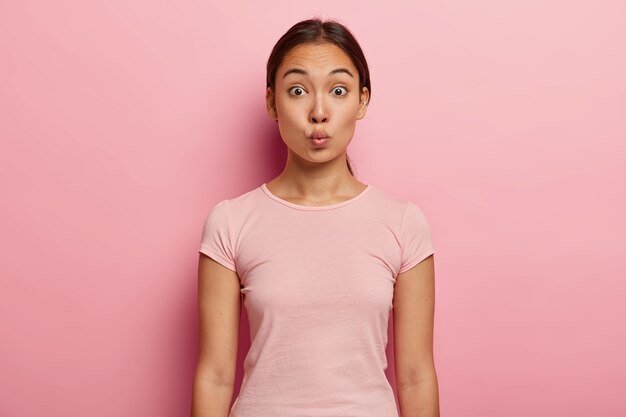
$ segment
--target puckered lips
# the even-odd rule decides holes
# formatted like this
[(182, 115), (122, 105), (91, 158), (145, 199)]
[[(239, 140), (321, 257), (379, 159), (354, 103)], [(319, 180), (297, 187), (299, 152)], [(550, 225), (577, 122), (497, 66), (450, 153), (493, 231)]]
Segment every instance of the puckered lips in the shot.
[(321, 130), (315, 130), (310, 136), (311, 139), (325, 139), (329, 137), (327, 133), (325, 131)]
[(311, 143), (314, 147), (318, 148), (322, 148), (325, 147), (328, 141), (329, 137), (328, 135), (325, 131), (321, 130), (315, 130), (310, 136)]

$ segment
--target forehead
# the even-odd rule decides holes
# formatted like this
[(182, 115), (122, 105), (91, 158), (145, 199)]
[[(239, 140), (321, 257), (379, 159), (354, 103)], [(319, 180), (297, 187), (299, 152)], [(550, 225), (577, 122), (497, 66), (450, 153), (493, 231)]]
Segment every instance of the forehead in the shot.
[(333, 69), (337, 67), (345, 67), (349, 69), (356, 75), (357, 71), (349, 56), (339, 47), (330, 43), (323, 43), (319, 44), (301, 44), (291, 49), (285, 56), (278, 70), (278, 75), (281, 76), (288, 69), (292, 67), (303, 67), (311, 72), (320, 71), (325, 71)]

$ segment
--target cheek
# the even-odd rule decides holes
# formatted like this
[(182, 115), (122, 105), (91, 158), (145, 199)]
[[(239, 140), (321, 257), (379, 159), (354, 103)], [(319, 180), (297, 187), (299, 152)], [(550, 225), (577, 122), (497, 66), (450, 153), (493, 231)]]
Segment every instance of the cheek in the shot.
[(301, 110), (287, 99), (278, 98), (276, 102), (276, 106), (279, 119), (286, 123), (292, 123), (300, 118), (301, 118)]
[(338, 108), (336, 114), (338, 121), (343, 124), (353, 124), (357, 119), (358, 107), (358, 103), (355, 104), (351, 103), (349, 105), (345, 105)]
[(288, 142), (293, 139), (299, 136), (299, 132), (303, 130), (303, 122), (302, 109), (287, 99), (281, 99), (277, 98), (276, 104), (278, 120), (278, 125), (279, 131), (283, 139)]

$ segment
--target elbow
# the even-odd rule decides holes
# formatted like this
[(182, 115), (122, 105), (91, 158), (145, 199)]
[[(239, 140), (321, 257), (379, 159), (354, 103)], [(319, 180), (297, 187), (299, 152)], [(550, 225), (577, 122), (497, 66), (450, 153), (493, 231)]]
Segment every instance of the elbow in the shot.
[(437, 382), (437, 375), (434, 366), (427, 366), (425, 367), (409, 369), (401, 372), (397, 372), (396, 377), (396, 385), (398, 390), (411, 389), (427, 383)]
[(234, 386), (235, 382), (235, 375), (231, 370), (225, 369), (215, 369), (205, 366), (197, 366), (195, 377), (196, 382), (205, 385), (210, 385), (223, 388), (230, 388)]

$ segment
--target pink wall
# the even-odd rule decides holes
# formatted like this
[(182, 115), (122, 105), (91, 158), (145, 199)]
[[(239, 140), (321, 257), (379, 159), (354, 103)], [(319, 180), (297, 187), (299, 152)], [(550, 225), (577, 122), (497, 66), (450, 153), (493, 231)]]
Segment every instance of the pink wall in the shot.
[[(368, 57), (372, 74), (372, 101), (366, 118), (360, 122), (349, 152), (359, 179), (416, 201), (429, 217), (437, 250), (436, 360), (439, 377), (442, 415), (450, 417), (626, 416), (625, 251), (626, 58), (624, 52), (626, 5), (617, 1), (421, 2), (314, 2), (314, 7), (286, 0), (273, 2), (34, 1), (0, 2), (0, 180), (3, 201), (0, 207), (0, 415), (10, 417), (187, 416), (196, 356), (196, 270), (202, 221), (214, 203), (252, 189), (281, 172), (285, 154), (275, 124), (264, 114), (265, 61), (276, 39), (295, 22), (318, 14), (339, 19), (354, 31)], [(242, 350), (249, 345), (247, 320), (242, 329)]]

